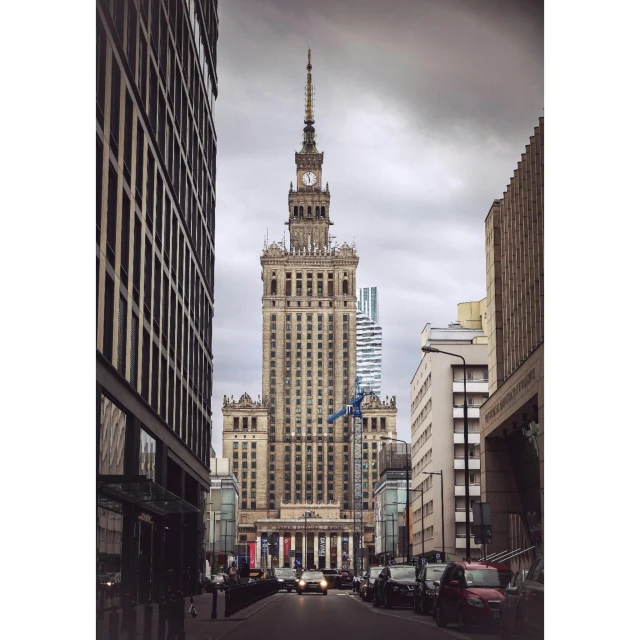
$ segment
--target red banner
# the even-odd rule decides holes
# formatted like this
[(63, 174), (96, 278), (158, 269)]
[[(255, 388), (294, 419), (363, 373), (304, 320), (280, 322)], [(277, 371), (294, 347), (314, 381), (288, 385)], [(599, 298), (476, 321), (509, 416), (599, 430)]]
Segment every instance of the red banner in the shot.
[(249, 564), (250, 568), (255, 568), (256, 566), (256, 543), (254, 542), (249, 542), (248, 547), (249, 545)]
[(291, 536), (289, 535), (285, 535), (283, 540), (284, 542), (284, 554), (285, 562), (289, 562), (288, 557), (289, 559), (289, 554), (291, 546)]

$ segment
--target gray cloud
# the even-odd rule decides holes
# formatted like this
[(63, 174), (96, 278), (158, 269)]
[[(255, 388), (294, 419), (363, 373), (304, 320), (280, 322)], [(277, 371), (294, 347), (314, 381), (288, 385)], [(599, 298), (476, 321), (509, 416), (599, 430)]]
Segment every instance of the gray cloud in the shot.
[(325, 152), (324, 178), (331, 183), (333, 231), (340, 241), (356, 239), (359, 256), (358, 286), (379, 286), (383, 332), (383, 395), (398, 395), (398, 430), (401, 438), (410, 438), (410, 381), (420, 359), (420, 333), (426, 322), (443, 326), (456, 318), (456, 303), (485, 296), (484, 220), (494, 198), (500, 198), (543, 110), (543, 3), (520, 0), (327, 0), (220, 0), (220, 35), (218, 51), (220, 90), (217, 106), (218, 155), (214, 343), (214, 446), (220, 452), (222, 395), (261, 394), (261, 305), (260, 254), (267, 229), (270, 239), (282, 239), (287, 211), (287, 192), (295, 170), (293, 155), (302, 139), (306, 49), (311, 40), (316, 94), (316, 126), (319, 148)]

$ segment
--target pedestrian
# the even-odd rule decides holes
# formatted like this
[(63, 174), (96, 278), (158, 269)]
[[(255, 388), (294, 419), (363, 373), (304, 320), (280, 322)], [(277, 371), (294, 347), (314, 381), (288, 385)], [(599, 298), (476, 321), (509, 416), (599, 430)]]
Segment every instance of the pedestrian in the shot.
[(229, 570), (229, 580), (233, 583), (237, 583), (239, 580), (239, 575), (238, 570), (236, 566), (236, 562), (234, 561), (233, 561)]

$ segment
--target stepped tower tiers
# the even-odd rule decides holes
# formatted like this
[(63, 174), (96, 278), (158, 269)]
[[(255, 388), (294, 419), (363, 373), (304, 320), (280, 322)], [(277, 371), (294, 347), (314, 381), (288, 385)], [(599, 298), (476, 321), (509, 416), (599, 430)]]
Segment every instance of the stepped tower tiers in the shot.
[(330, 247), (329, 228), (332, 223), (329, 216), (330, 195), (327, 183), (322, 189), (322, 167), (324, 154), (318, 151), (316, 144), (313, 112), (314, 96), (312, 77), (311, 52), (308, 50), (307, 81), (305, 92), (305, 126), (301, 151), (295, 154), (296, 172), (296, 186), (291, 185), (288, 198), (289, 220), (285, 223), (289, 228), (291, 249), (300, 250), (304, 248), (308, 251), (321, 250)]

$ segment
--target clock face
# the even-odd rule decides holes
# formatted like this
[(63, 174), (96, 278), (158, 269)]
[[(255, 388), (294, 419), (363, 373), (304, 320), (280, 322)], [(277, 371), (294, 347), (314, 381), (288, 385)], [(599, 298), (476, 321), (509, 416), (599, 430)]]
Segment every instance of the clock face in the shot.
[(317, 179), (316, 174), (312, 172), (309, 171), (304, 173), (302, 177), (302, 181), (305, 186), (312, 186), (316, 183)]

